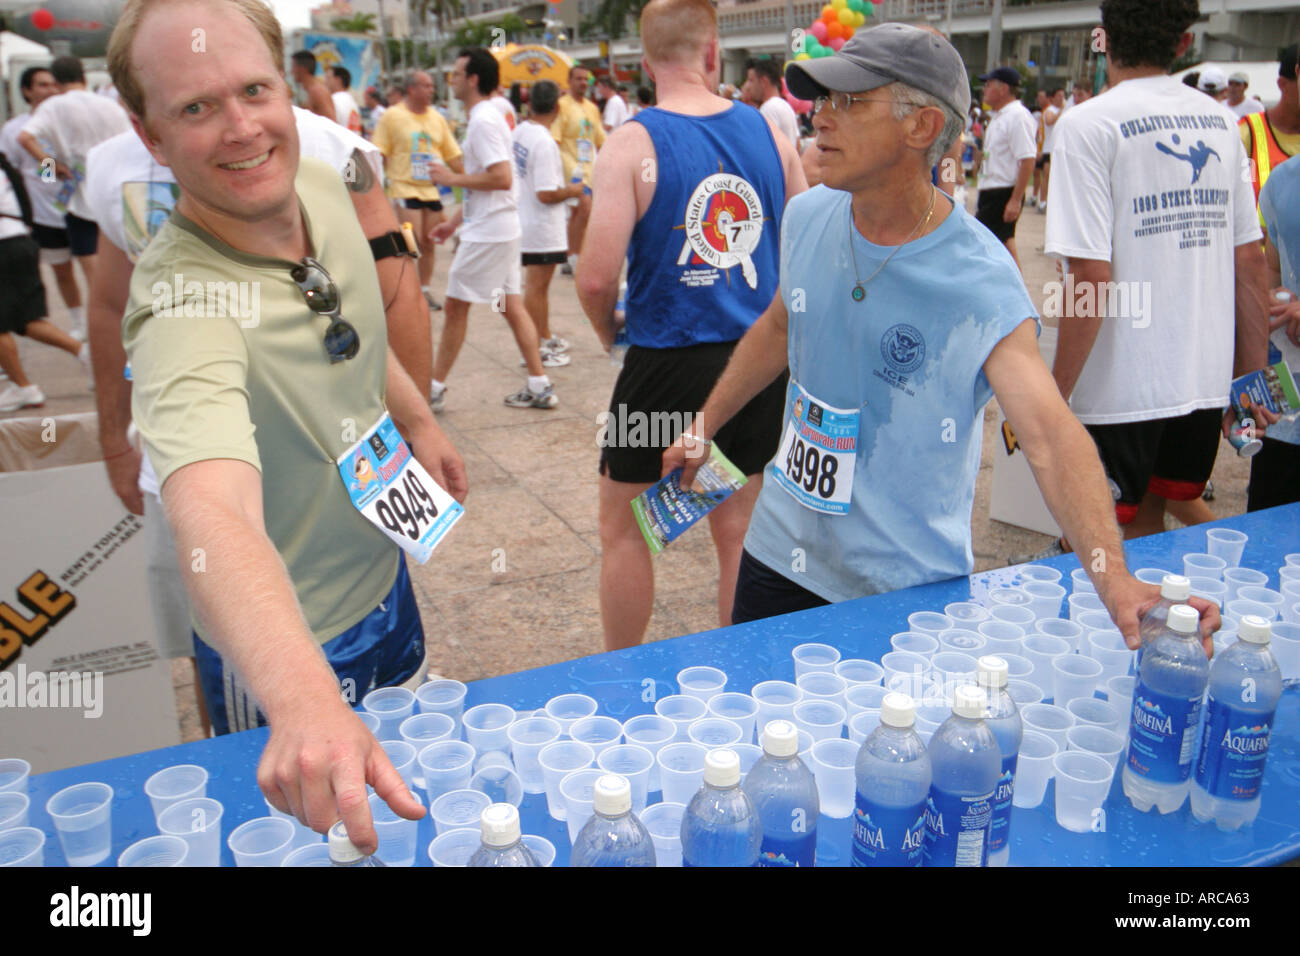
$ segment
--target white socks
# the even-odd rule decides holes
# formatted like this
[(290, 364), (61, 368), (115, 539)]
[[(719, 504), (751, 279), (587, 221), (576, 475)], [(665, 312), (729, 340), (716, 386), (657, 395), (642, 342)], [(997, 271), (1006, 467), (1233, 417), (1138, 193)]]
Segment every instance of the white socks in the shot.
[(528, 378), (528, 389), (535, 395), (539, 395), (546, 391), (551, 385), (548, 376), (544, 375), (536, 377), (530, 375)]

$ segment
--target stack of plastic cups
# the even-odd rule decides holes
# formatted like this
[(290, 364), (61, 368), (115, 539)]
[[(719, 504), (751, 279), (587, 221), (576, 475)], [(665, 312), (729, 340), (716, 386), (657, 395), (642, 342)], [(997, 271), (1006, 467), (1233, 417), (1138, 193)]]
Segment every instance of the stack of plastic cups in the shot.
[(371, 691), (363, 697), (362, 704), (363, 709), (380, 720), (380, 730), (374, 735), (381, 741), (400, 740), (399, 728), (402, 722), (414, 712), (415, 704), (415, 693), (403, 687), (385, 687)]
[(467, 689), (465, 684), (459, 681), (447, 679), (434, 679), (423, 684), (416, 692), (416, 703), (420, 713), (443, 713), (454, 721), (453, 739), (458, 739), (461, 735), (461, 721)]
[(1023, 735), (1018, 757), (1012, 803), (1015, 808), (1031, 809), (1040, 805), (1044, 798), (1047, 785), (1053, 774), (1053, 759), (1061, 748), (1053, 738), (1026, 728)]
[(1206, 553), (1225, 561), (1226, 568), (1235, 568), (1239, 566), (1249, 537), (1244, 533), (1236, 530), (1224, 528), (1212, 528), (1207, 530), (1207, 542)]

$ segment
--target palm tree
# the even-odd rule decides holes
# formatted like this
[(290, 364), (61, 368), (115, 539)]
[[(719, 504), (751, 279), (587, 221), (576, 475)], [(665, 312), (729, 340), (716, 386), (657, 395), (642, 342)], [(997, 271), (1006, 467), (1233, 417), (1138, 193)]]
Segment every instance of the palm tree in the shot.
[(357, 13), (351, 16), (334, 18), (331, 22), (331, 28), (339, 31), (366, 34), (375, 32), (377, 28), (374, 14), (368, 13)]
[(601, 0), (592, 18), (593, 25), (603, 29), (610, 39), (620, 38), (627, 33), (627, 22), (629, 18), (634, 22), (638, 20), (642, 9), (649, 0)]

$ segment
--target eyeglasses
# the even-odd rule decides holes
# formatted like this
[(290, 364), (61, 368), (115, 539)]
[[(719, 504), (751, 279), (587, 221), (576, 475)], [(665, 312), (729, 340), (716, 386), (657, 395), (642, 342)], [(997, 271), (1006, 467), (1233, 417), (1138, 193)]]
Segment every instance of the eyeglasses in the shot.
[(814, 101), (814, 112), (819, 112), (829, 102), (832, 112), (838, 112), (847, 111), (854, 102), (879, 102), (892, 104), (895, 100), (856, 96), (841, 92), (833, 92), (828, 95), (816, 97)]
[(304, 257), (299, 264), (290, 270), (291, 278), (298, 287), (308, 306), (314, 313), (327, 316), (332, 319), (324, 334), (324, 347), (332, 364), (355, 358), (359, 350), (359, 335), (354, 327), (340, 316), (341, 303), (338, 288), (325, 268), (311, 257)]

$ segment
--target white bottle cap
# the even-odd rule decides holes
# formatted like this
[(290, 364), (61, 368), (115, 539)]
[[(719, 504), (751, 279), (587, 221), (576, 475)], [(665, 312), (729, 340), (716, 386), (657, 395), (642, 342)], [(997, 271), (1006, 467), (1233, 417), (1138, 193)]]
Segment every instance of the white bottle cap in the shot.
[(738, 755), (732, 750), (724, 748), (709, 750), (706, 756), (706, 763), (704, 775), (704, 782), (710, 786), (719, 787), (729, 787), (736, 786), (740, 781), (740, 763)]
[(1292, 301), (1292, 295), (1288, 290), (1282, 289), (1275, 294), (1276, 301), (1281, 302), (1288, 302)]
[(1255, 644), (1268, 645), (1271, 640), (1271, 623), (1263, 617), (1256, 615), (1246, 615), (1240, 619), (1237, 634), (1238, 640)]
[(1008, 680), (1008, 665), (1004, 658), (994, 655), (986, 655), (979, 658), (977, 662), (977, 681), (980, 686), (996, 689), (1006, 687)]
[(513, 805), (506, 803), (495, 803), (484, 809), (481, 816), (481, 831), (483, 844), (492, 847), (507, 847), (518, 841), (521, 837), (520, 821), (517, 809)]
[(798, 754), (798, 728), (792, 723), (785, 720), (775, 720), (768, 722), (763, 731), (761, 743), (765, 753), (774, 757), (787, 758)]
[(913, 726), (915, 721), (915, 704), (913, 699), (910, 695), (899, 692), (890, 692), (885, 695), (882, 701), (881, 712), (881, 724), (899, 728), (909, 728)]
[(953, 714), (961, 717), (974, 719), (983, 717), (986, 709), (986, 697), (984, 689), (975, 685), (966, 684), (956, 687), (954, 697)]
[(1168, 616), (1168, 626), (1176, 632), (1184, 634), (1192, 634), (1198, 630), (1200, 618), (1198, 612), (1193, 608), (1184, 604), (1177, 604), (1170, 608)]
[(610, 817), (622, 815), (632, 809), (630, 782), (624, 776), (616, 774), (604, 774), (596, 780), (593, 790), (593, 808), (595, 812)]
[(1160, 593), (1162, 598), (1178, 602), (1184, 602), (1190, 597), (1190, 579), (1184, 576), (1175, 574), (1166, 574), (1162, 580)]
[(343, 822), (339, 821), (328, 830), (328, 847), (330, 860), (339, 863), (351, 863), (361, 859), (365, 855), (351, 842)]

